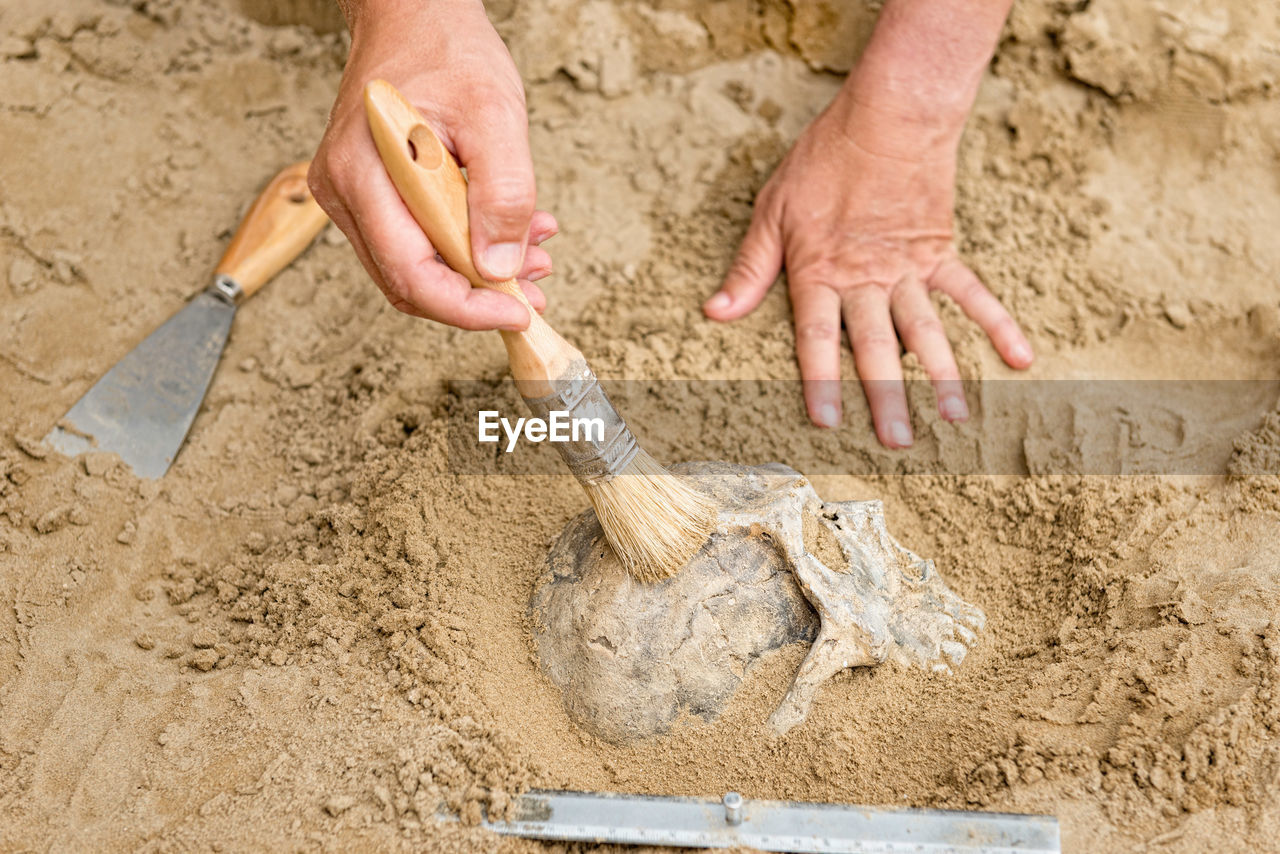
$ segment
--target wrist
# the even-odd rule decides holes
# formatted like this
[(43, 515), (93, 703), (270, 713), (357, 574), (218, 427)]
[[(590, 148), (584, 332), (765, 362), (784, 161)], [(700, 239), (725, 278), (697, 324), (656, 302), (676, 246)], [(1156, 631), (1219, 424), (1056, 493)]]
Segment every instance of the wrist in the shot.
[[(878, 135), (887, 137), (910, 152), (954, 148), (958, 143), (984, 73), (993, 54), (1010, 0), (886, 0), (868, 44), (842, 89), (840, 111), (857, 125), (869, 124)], [(853, 135), (857, 127), (845, 127)]]
[(920, 97), (896, 97), (873, 85), (861, 85), (852, 76), (829, 107), (827, 118), (837, 124), (844, 135), (859, 147), (873, 154), (901, 159), (928, 160), (954, 156), (964, 129), (968, 109), (950, 109)]
[(974, 101), (985, 64), (955, 74), (950, 80), (942, 81), (919, 74), (919, 70), (908, 61), (898, 61), (892, 58), (874, 57), (854, 68), (841, 90), (840, 96), (864, 109), (872, 110), (889, 120), (936, 133), (959, 135)]
[[(423, 18), (478, 13), (484, 20), (488, 21), (482, 0), (337, 0), (354, 41), (371, 30), (382, 32), (401, 32), (406, 26), (412, 28), (419, 26)], [(451, 22), (450, 27), (455, 26), (457, 22)]]

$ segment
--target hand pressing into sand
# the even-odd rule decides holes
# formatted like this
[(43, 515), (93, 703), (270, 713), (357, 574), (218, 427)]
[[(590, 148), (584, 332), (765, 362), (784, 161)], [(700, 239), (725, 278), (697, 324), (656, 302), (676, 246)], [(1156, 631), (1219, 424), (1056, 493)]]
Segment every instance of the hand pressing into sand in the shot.
[(843, 318), (880, 442), (889, 447), (908, 447), (913, 441), (902, 373), (900, 345), (915, 353), (934, 383), (942, 416), (955, 422), (969, 415), (952, 349), (928, 294), (936, 289), (950, 297), (986, 332), (1005, 361), (1015, 368), (1028, 368), (1033, 358), (1027, 339), (1005, 309), (960, 258), (953, 244), (953, 203), (957, 148), (963, 126), (1008, 8), (1008, 0), (888, 0), (861, 60), (832, 104), (807, 128), (758, 196), (752, 223), (722, 288), (705, 303), (704, 310), (713, 320), (732, 321), (754, 311), (785, 265), (794, 315), (797, 351), (809, 417), (820, 426), (835, 427), (841, 422), (840, 363), (841, 323)]
[(366, 83), (378, 77), (389, 81), (417, 106), (469, 174), (468, 200), (474, 261), (482, 276), (497, 281), (517, 277), (532, 306), (541, 311), (546, 299), (533, 281), (551, 274), (551, 258), (537, 245), (557, 233), (557, 222), (548, 212), (535, 210), (535, 184), (528, 142), (527, 119), (522, 83), (509, 53), (477, 0), (436, 0), (428, 5), (387, 0), (349, 0), (342, 4), (352, 35), (352, 47), (326, 132), (313, 161), (308, 180), (314, 197), (349, 239), (361, 262), (395, 308), (409, 314), (468, 329), (524, 330), (529, 322), (528, 312), (514, 297), (471, 286), (465, 278), (444, 265), (402, 201), (383, 166), (367, 126), (362, 93)]

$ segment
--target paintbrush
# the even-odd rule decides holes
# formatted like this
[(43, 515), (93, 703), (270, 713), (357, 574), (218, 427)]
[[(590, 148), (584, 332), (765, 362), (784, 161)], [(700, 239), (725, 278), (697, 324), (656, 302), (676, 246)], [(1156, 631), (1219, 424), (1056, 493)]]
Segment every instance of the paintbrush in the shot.
[(501, 331), (517, 388), (534, 414), (545, 419), (555, 410), (574, 418), (601, 419), (604, 434), (554, 444), (571, 472), (585, 490), (604, 533), (624, 567), (639, 581), (652, 582), (674, 575), (702, 545), (713, 530), (717, 510), (710, 498), (663, 468), (638, 442), (605, 394), (581, 352), (560, 336), (533, 310), (516, 281), (490, 282), (479, 274), (472, 259), (467, 202), (467, 182), (456, 161), (416, 109), (391, 84), (377, 79), (366, 86), (364, 96), (370, 129), (384, 165), (406, 205), (443, 260), (477, 287), (491, 288), (520, 300), (530, 312), (530, 324), (524, 332)]

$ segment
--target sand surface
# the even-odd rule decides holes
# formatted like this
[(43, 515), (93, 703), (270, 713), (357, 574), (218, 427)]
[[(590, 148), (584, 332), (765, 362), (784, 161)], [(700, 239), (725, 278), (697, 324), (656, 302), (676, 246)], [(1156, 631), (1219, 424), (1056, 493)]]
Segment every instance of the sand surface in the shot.
[[(571, 477), (467, 475), (451, 464), (448, 425), (470, 415), (456, 380), (479, 380), (516, 412), (499, 339), (442, 328), (392, 311), (335, 230), (240, 311), (218, 375), (181, 457), (161, 482), (140, 482), (110, 458), (57, 459), (35, 441), (100, 374), (201, 287), (249, 199), (277, 168), (314, 150), (346, 52), (333, 12), (318, 2), (62, 0), (5, 0), (0, 13), (0, 850), (544, 850), (431, 819), (441, 801), (469, 822), (522, 786), (802, 799), (1056, 813), (1070, 851), (1276, 850), (1280, 812), (1280, 484), (1280, 439), (1274, 395), (1251, 408), (1174, 406), (1086, 449), (1088, 412), (1061, 398), (1020, 411), (988, 389), (963, 427), (938, 423), (926, 388), (916, 404), (917, 451), (895, 458), (874, 446), (860, 397), (851, 392), (844, 429), (821, 445), (789, 383), (763, 411), (744, 382), (685, 385), (631, 424), (658, 458), (783, 462), (809, 472), (826, 499), (883, 498), (891, 531), (988, 615), (988, 629), (951, 679), (887, 667), (844, 674), (827, 686), (807, 723), (778, 739), (764, 725), (804, 651), (792, 645), (755, 670), (718, 724), (688, 723), (661, 740), (620, 749), (573, 728), (532, 649), (526, 604), (551, 540), (586, 503)], [(1280, 14), (1269, 0), (1056, 3), (1018, 2), (962, 146), (958, 201), (960, 248), (1027, 330), (1040, 356), (1035, 378), (1271, 379), (1280, 360)], [(834, 92), (874, 19), (863, 2), (507, 0), (489, 4), (527, 79), (541, 205), (560, 217), (548, 316), (606, 378), (792, 381), (796, 376), (787, 298), (779, 287), (753, 317), (727, 328), (704, 321), (697, 306), (715, 287), (749, 218), (751, 198), (797, 133)], [(1153, 450), (1185, 460), (1182, 476), (1060, 476), (1060, 461), (1088, 450), (1121, 469)], [(966, 377), (1007, 377), (976, 327), (943, 306)], [(972, 473), (899, 475), (939, 462)]]

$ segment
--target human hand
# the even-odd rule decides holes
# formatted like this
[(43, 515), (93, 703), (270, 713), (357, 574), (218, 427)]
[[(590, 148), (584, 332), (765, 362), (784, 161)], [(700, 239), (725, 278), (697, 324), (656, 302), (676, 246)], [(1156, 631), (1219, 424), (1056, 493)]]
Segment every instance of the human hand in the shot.
[(880, 111), (845, 91), (804, 132), (757, 197), (753, 219), (733, 265), (720, 290), (704, 304), (705, 314), (718, 321), (733, 321), (755, 310), (785, 264), (794, 316), (797, 352), (809, 416), (818, 426), (835, 427), (841, 422), (840, 337), (842, 316), (879, 439), (887, 447), (904, 448), (913, 442), (903, 380), (899, 342), (916, 355), (934, 383), (941, 415), (952, 422), (967, 419), (968, 410), (951, 346), (928, 294), (935, 289), (950, 297), (985, 331), (1004, 360), (1015, 368), (1028, 368), (1033, 358), (1029, 343), (1011, 316), (960, 258), (953, 244), (953, 204), (956, 151), (963, 120), (916, 119), (900, 112)]
[(314, 197), (349, 239), (361, 262), (394, 307), (403, 312), (468, 329), (524, 330), (530, 313), (515, 297), (472, 285), (442, 262), (399, 196), (383, 166), (367, 126), (362, 96), (365, 83), (380, 77), (393, 83), (421, 112), (469, 174), (468, 200), (473, 256), (480, 273), (495, 282), (518, 276), (524, 293), (537, 311), (545, 307), (545, 297), (533, 281), (551, 274), (551, 258), (538, 245), (555, 234), (559, 226), (549, 213), (535, 210), (535, 188), (522, 83), (510, 55), (477, 0), (437, 0), (425, 5), (366, 0), (345, 6), (352, 33), (352, 47), (327, 128), (307, 178)]

